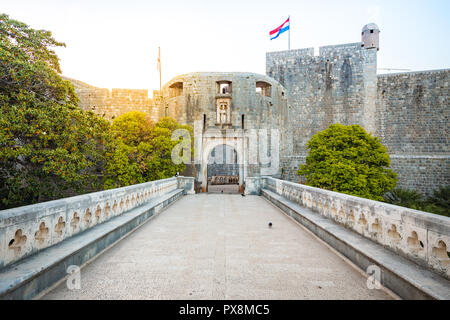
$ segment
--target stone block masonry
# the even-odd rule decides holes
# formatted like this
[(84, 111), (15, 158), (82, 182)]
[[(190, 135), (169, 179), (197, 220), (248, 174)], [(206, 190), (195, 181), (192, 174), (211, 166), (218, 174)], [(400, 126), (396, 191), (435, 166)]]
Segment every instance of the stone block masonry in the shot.
[(377, 75), (377, 48), (366, 49), (358, 43), (340, 45), (321, 47), (316, 57), (312, 48), (269, 53), (266, 57), (266, 73), (286, 87), (288, 103), (287, 115), (283, 120), (284, 129), (282, 139), (281, 156), (282, 178), (295, 182), (300, 182), (296, 172), (299, 166), (304, 163), (307, 153), (306, 144), (313, 135), (334, 123), (341, 123), (345, 125), (359, 124), (374, 135), (379, 137), (391, 156), (391, 168), (398, 173), (398, 187), (416, 190), (428, 196), (440, 186), (450, 185), (449, 119), (450, 113), (448, 84), (450, 69), (383, 75)]
[(327, 128), (332, 123), (353, 124), (359, 124), (370, 131), (375, 131), (376, 68), (376, 49), (366, 49), (361, 47), (361, 42), (341, 45), (321, 47), (318, 56), (314, 56), (313, 48), (278, 52), (266, 53), (266, 74), (278, 81), (287, 89), (288, 109), (288, 114), (284, 119), (284, 140), (283, 156), (306, 155), (306, 143), (316, 133)]
[(391, 155), (391, 166), (399, 177), (399, 187), (421, 191), (424, 195), (429, 195), (440, 186), (450, 185), (449, 120), (450, 116), (449, 97), (449, 81), (450, 69), (437, 70), (395, 74), (378, 75), (376, 109), (377, 107), (377, 128), (376, 135), (381, 138), (383, 144), (387, 146)]
[(75, 91), (80, 100), (80, 107), (85, 110), (93, 112), (108, 119), (113, 119), (125, 113), (133, 111), (139, 111), (148, 114), (154, 122), (158, 122), (157, 111), (153, 99), (148, 98), (148, 90), (138, 89), (121, 89), (113, 88), (111, 91), (107, 89), (95, 87), (75, 79), (64, 77), (63, 78), (68, 80), (74, 85)]

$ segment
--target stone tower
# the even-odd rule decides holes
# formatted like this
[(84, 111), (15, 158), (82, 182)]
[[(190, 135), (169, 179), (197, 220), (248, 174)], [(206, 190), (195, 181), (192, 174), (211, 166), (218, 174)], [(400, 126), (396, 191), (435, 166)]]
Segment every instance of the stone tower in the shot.
[(377, 48), (378, 51), (379, 49), (379, 35), (380, 31), (378, 27), (375, 23), (370, 23), (366, 25), (365, 25), (362, 30), (362, 47), (367, 48), (365, 49)]

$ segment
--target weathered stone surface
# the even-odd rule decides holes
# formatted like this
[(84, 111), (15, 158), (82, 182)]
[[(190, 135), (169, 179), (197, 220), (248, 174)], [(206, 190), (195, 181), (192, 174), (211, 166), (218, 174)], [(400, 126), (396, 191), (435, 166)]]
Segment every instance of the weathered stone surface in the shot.
[(140, 111), (148, 114), (155, 123), (158, 120), (154, 101), (148, 97), (148, 90), (142, 89), (121, 89), (115, 88), (111, 90), (96, 87), (74, 79), (63, 77), (65, 79), (70, 81), (74, 85), (75, 91), (80, 100), (80, 107), (88, 111), (92, 111), (99, 115), (109, 119), (113, 119), (125, 113), (132, 111)]
[(401, 297), (408, 300), (420, 300), (429, 299), (446, 300), (450, 299), (450, 281), (411, 261), (400, 256), (365, 237), (349, 230), (344, 226), (315, 212), (308, 208), (266, 189), (262, 189), (261, 193), (265, 198), (278, 207), (287, 215), (294, 219), (347, 258), (360, 268), (371, 274), (375, 271), (374, 276), (381, 284), (390, 289)]
[(440, 186), (450, 185), (449, 119), (450, 115), (448, 82), (450, 73), (450, 69), (383, 75), (377, 75), (377, 47), (367, 49), (359, 43), (321, 47), (319, 55), (315, 57), (313, 48), (267, 53), (266, 64), (266, 73), (277, 80), (286, 88), (288, 101), (288, 112), (283, 122), (282, 155), (281, 160), (282, 178), (298, 183), (299, 179), (296, 173), (300, 164), (304, 163), (307, 152), (306, 143), (316, 133), (327, 128), (331, 123), (360, 124), (368, 131), (379, 137), (388, 148), (392, 160), (391, 167), (398, 173), (399, 179), (398, 187), (414, 189), (428, 195)]
[(65, 240), (36, 254), (26, 258), (1, 270), (0, 285), (0, 300), (32, 299), (66, 276), (71, 268), (79, 267), (93, 259), (99, 254), (142, 224), (159, 213), (164, 208), (183, 196), (183, 189), (175, 189), (157, 197), (153, 197), (142, 205), (130, 210), (125, 214), (116, 217)]
[(377, 130), (376, 134), (388, 148), (391, 155), (391, 166), (399, 176), (399, 186), (403, 188), (414, 189), (428, 195), (440, 186), (450, 185), (450, 160), (449, 139), (450, 135), (449, 126), (450, 111), (449, 100), (449, 85), (450, 69), (444, 70), (426, 71), (396, 74), (378, 75), (377, 92)]
[[(210, 299), (226, 300), (241, 299), (358, 299), (393, 299), (383, 290), (368, 290), (366, 277), (350, 265), (321, 242), (262, 198), (257, 196), (198, 194), (184, 197), (151, 221), (99, 257), (81, 270), (81, 290), (68, 290), (64, 283), (45, 295), (43, 299)], [(268, 227), (269, 220), (273, 223), (273, 228)]]
[(315, 57), (313, 49), (304, 49), (266, 53), (266, 73), (281, 83), (285, 87), (288, 101), (288, 112), (283, 120), (285, 139), (285, 146), (283, 156), (302, 155), (306, 154), (306, 143), (314, 134), (327, 128), (331, 123), (354, 124), (359, 124), (370, 131), (375, 132), (376, 69), (376, 49), (366, 49), (361, 47), (360, 43), (321, 47), (319, 55)]
[[(213, 175), (235, 175), (239, 170), (240, 186), (247, 176), (271, 175), (296, 182), (300, 180), (296, 173), (300, 164), (304, 163), (307, 154), (306, 143), (316, 133), (327, 128), (331, 123), (360, 124), (369, 132), (379, 137), (388, 148), (392, 161), (391, 166), (399, 175), (399, 187), (417, 190), (428, 195), (440, 186), (450, 185), (449, 116), (449, 69), (382, 75), (377, 75), (377, 56), (379, 32), (378, 26), (370, 24), (363, 28), (362, 42), (320, 47), (317, 56), (312, 48), (266, 53), (266, 76), (252, 73), (233, 72), (225, 73), (211, 72), (191, 73), (177, 76), (164, 85), (162, 92), (154, 91), (155, 100), (147, 99), (147, 90), (115, 89), (111, 91), (94, 87), (77, 80), (69, 79), (73, 83), (80, 98), (82, 107), (110, 118), (132, 110), (138, 110), (148, 113), (154, 121), (169, 115), (184, 124), (196, 125), (196, 151), (201, 163), (190, 164), (185, 173), (194, 176), (202, 185), (202, 189), (206, 191), (206, 180)], [(250, 162), (247, 153), (252, 146), (250, 129), (279, 129), (280, 170), (268, 172), (258, 161)], [(206, 172), (207, 152), (221, 144), (226, 144), (235, 149), (244, 166), (211, 167), (211, 174)], [(223, 137), (224, 129), (228, 129), (229, 139)]]
[(120, 188), (93, 193), (31, 205), (0, 211), (0, 269), (12, 263), (20, 260), (43, 249), (54, 245), (62, 241), (142, 205), (154, 198), (179, 188), (184, 190), (185, 194), (194, 194), (194, 179), (190, 177), (179, 177), (161, 180)]
[[(202, 190), (206, 192), (208, 177), (217, 176), (239, 176), (239, 182), (241, 189), (246, 176), (260, 176), (271, 163), (262, 165), (262, 161), (259, 157), (258, 130), (263, 129), (269, 139), (272, 138), (272, 129), (282, 132), (282, 120), (286, 111), (286, 104), (285, 89), (275, 80), (265, 75), (235, 72), (231, 73), (207, 72), (185, 74), (178, 76), (169, 81), (162, 89), (163, 98), (158, 104), (158, 117), (170, 116), (183, 124), (188, 124), (194, 126), (196, 156), (198, 160), (190, 171), (202, 185)], [(221, 161), (217, 164), (211, 161), (211, 155), (219, 150), (221, 146), (235, 152), (231, 162)], [(272, 149), (267, 149), (266, 154), (271, 155)], [(279, 173), (279, 167), (275, 166), (275, 174)], [(254, 154), (250, 152), (251, 148), (256, 148)], [(280, 144), (276, 144), (277, 154)], [(227, 158), (223, 156), (220, 160)]]
[(340, 224), (353, 231), (387, 248), (392, 251), (440, 274), (450, 280), (450, 218), (429, 213), (392, 205), (384, 203), (298, 184), (269, 177), (261, 177), (260, 187), (267, 189), (293, 202), (309, 209)]

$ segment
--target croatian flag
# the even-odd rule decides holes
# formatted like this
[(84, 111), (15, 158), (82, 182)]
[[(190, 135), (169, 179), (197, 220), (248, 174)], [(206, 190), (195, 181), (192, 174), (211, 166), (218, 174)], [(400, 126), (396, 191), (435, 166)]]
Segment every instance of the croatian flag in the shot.
[(288, 18), (282, 25), (270, 32), (270, 39), (273, 40), (277, 38), (278, 36), (284, 32), (289, 30), (290, 28), (290, 18)]

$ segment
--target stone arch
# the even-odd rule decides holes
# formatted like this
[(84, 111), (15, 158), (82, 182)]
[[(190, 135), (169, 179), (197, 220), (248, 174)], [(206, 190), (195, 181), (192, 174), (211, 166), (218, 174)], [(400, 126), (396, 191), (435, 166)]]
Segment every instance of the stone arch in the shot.
[(243, 184), (245, 172), (245, 163), (244, 158), (243, 143), (242, 138), (234, 137), (222, 137), (218, 138), (211, 138), (207, 139), (203, 142), (202, 159), (200, 175), (200, 178), (202, 182), (202, 191), (207, 193), (208, 177), (207, 171), (208, 165), (208, 158), (211, 153), (216, 147), (221, 145), (225, 145), (232, 148), (236, 151), (237, 155), (237, 162), (239, 166), (239, 189), (243, 191)]

